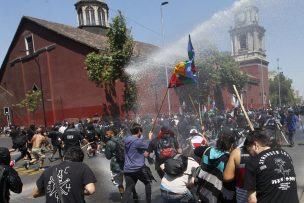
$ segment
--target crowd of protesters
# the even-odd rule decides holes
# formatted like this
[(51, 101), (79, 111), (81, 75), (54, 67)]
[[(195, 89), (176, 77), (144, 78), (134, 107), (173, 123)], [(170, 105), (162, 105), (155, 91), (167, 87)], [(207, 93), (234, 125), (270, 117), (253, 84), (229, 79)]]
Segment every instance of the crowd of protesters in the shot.
[[(72, 122), (66, 121), (55, 123), (49, 130), (31, 125), (28, 129), (16, 126), (11, 126), (9, 134), (12, 140), (13, 146), (7, 152), (20, 151), (20, 156), (14, 160), (8, 158), (1, 160), (5, 150), (0, 150), (0, 164), (11, 165), (10, 169), (4, 166), (3, 173), (11, 170), (11, 176), (1, 177), (2, 190), (5, 181), (10, 187), (6, 187), (5, 194), (9, 194), (9, 190), (21, 193), (22, 183), (12, 167), (19, 161), (25, 159), (24, 167), (28, 169), (32, 165), (39, 164), (36, 169), (43, 171), (33, 192), (34, 198), (45, 194), (47, 202), (84, 202), (84, 195), (92, 195), (95, 191), (96, 176), (84, 162), (84, 148), (88, 158), (103, 153), (110, 162), (111, 180), (118, 189), (122, 202), (139, 201), (135, 186), (139, 179), (145, 186), (146, 202), (151, 202), (151, 183), (155, 180), (145, 160), (154, 165), (161, 181), (160, 186), (161, 197), (166, 202), (298, 202), (296, 182), (296, 177), (290, 156), (281, 147), (285, 138), (290, 147), (294, 147), (295, 130), (301, 126), (300, 113), (296, 108), (289, 108), (261, 110), (251, 110), (247, 113), (256, 131), (250, 130), (244, 115), (239, 108), (224, 112), (213, 109), (199, 116), (194, 114), (161, 115), (157, 118), (154, 130), (154, 118), (150, 116), (138, 116), (133, 119), (92, 118)], [(53, 151), (48, 159), (52, 162), (60, 159), (61, 163), (44, 170), (45, 151)], [(67, 184), (68, 191), (59, 189), (61, 184)], [(7, 203), (10, 195), (5, 195)]]

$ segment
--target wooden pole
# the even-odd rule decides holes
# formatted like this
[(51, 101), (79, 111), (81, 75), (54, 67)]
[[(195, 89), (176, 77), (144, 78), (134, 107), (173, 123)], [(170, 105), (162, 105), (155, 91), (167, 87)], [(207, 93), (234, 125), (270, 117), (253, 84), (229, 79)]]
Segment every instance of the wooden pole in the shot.
[(165, 99), (168, 93), (169, 88), (167, 87), (166, 91), (162, 99), (162, 101), (160, 107), (158, 111), (155, 119), (152, 126), (151, 132), (153, 132), (153, 131), (155, 127), (156, 122), (161, 110)]
[(254, 131), (253, 125), (252, 124), (249, 118), (247, 113), (244, 108), (242, 100), (240, 98), (240, 94), (239, 96), (238, 90), (237, 90), (235, 85), (233, 85), (234, 90), (240, 103), (241, 108), (244, 114), (248, 124), (249, 124), (249, 126), (252, 132), (253, 131)]
[(199, 116), (197, 110), (195, 106), (192, 98), (190, 94), (188, 95), (192, 104), (194, 110), (197, 116)]

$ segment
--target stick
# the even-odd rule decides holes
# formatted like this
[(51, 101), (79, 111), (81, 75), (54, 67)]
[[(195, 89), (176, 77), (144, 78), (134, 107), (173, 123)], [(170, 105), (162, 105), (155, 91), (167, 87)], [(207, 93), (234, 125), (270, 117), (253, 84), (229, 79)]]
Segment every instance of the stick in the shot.
[(191, 101), (193, 108), (194, 109), (197, 116), (199, 116), (197, 110), (195, 106), (192, 98), (190, 94), (188, 95)]
[(279, 130), (281, 135), (284, 139), (287, 144), (289, 144), (289, 143), (286, 138), (282, 131), (282, 130), (278, 124), (276, 122), (276, 126)]
[(169, 88), (168, 86), (164, 95), (159, 109), (155, 119), (153, 123), (153, 125), (151, 131), (152, 133), (155, 127), (156, 122), (162, 108), (163, 104), (168, 92)]
[(255, 131), (254, 130), (253, 126), (249, 118), (247, 113), (244, 108), (242, 100), (241, 100), (238, 92), (235, 85), (233, 85), (234, 90), (240, 103), (241, 108), (243, 112), (248, 123), (251, 130), (251, 131)]
[(94, 141), (89, 143), (88, 143), (81, 147), (81, 149), (82, 149), (93, 143), (94, 143)]

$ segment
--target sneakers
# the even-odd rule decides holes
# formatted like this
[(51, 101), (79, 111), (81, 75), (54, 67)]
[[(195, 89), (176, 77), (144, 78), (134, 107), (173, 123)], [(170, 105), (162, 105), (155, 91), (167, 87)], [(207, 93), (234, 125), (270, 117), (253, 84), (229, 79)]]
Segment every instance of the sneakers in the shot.
[(48, 158), (50, 162), (54, 162), (56, 160), (53, 158)]
[(28, 170), (30, 165), (30, 163), (28, 161), (27, 164), (26, 162), (24, 166), (26, 170)]

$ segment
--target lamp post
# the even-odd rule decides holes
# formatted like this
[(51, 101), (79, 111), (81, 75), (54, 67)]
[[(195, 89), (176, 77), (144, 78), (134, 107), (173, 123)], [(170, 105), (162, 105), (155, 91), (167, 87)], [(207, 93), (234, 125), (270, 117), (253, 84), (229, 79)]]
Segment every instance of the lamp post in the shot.
[[(162, 2), (160, 6), (161, 18), (161, 24), (162, 40), (162, 47), (164, 47), (165, 37), (163, 25), (164, 24), (163, 19), (163, 12), (162, 8), (163, 6), (168, 4), (169, 2), (167, 1), (163, 1), (165, 2)], [(167, 94), (168, 102), (168, 107), (169, 117), (171, 114), (171, 109), (170, 96), (170, 92), (169, 89)], [(168, 79), (168, 69), (166, 65), (166, 79), (167, 89), (168, 87), (169, 82)]]
[(42, 81), (41, 68), (39, 61), (39, 58), (35, 57), (40, 55), (38, 55), (34, 53), (33, 54), (34, 60), (38, 68), (39, 76), (39, 80), (41, 92), (42, 105), (43, 111), (44, 126), (45, 128), (47, 127), (46, 116), (45, 107), (44, 98), (44, 94)]
[(261, 79), (262, 93), (262, 103), (263, 109), (265, 107), (264, 103), (266, 102), (264, 102), (265, 98), (264, 100), (265, 95), (264, 84), (264, 72), (263, 74), (264, 70), (263, 71), (262, 57), (260, 60), (261, 64), (260, 62), (261, 70)]
[(278, 91), (279, 103), (279, 107), (281, 107), (281, 87), (280, 80), (281, 74), (279, 64), (279, 58), (277, 58), (277, 62), (278, 66), (277, 65), (278, 75)]

